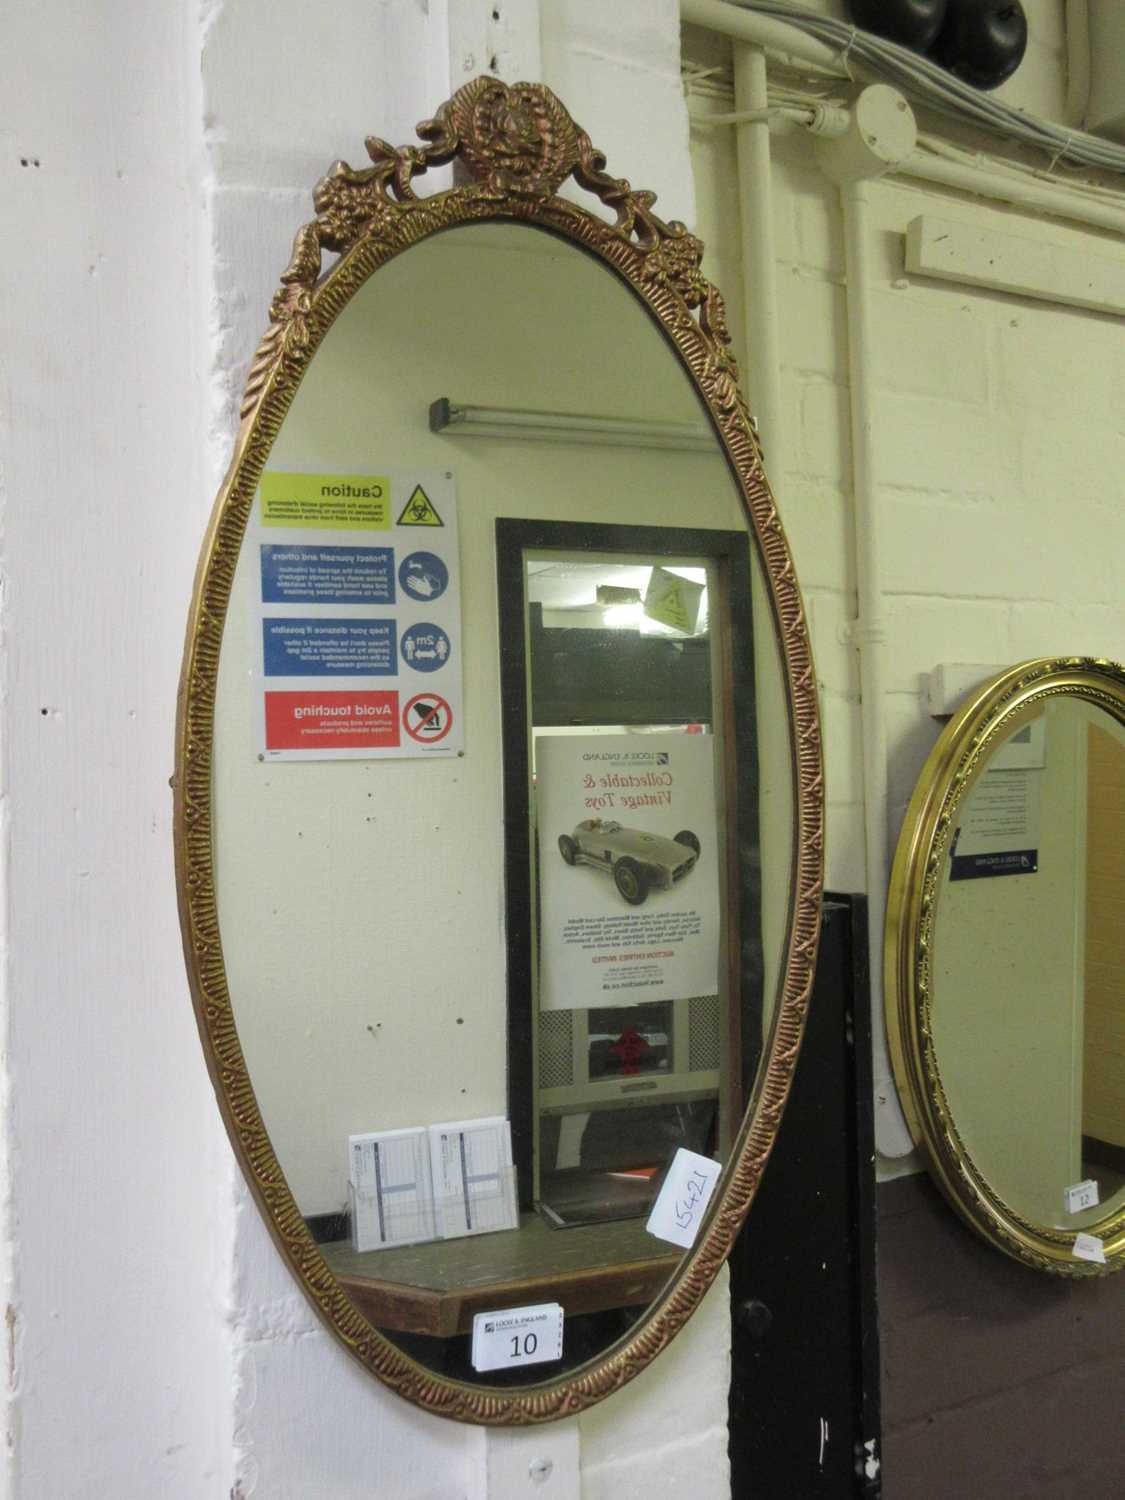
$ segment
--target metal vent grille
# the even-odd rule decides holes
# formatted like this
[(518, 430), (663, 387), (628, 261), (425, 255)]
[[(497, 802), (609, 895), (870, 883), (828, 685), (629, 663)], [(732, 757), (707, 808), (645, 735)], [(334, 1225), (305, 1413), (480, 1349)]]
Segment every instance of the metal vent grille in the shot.
[(689, 1002), (689, 1065), (691, 1071), (716, 1070), (720, 1064), (720, 1004), (718, 995), (692, 998)]
[(539, 1020), (538, 1044), (540, 1087), (545, 1089), (570, 1086), (573, 1082), (572, 1023), (572, 1012), (565, 1010), (540, 1012)]

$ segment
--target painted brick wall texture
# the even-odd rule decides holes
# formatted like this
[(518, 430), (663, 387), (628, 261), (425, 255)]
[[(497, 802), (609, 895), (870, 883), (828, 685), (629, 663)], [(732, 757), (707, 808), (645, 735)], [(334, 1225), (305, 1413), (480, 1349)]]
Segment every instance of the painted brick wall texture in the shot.
[[(1120, 319), (905, 275), (902, 238), (907, 222), (929, 209), (970, 223), (1122, 257), (1118, 241), (955, 195), (886, 180), (873, 186), (874, 283), (875, 474), (883, 522), (888, 664), (886, 703), (892, 838), (940, 726), (925, 710), (924, 677), (938, 662), (1012, 662), (1048, 653), (1125, 656), (1123, 444), (1125, 437), (1125, 340)], [(1121, 1413), (1125, 1410), (1125, 1277), (1074, 1288), (1024, 1270), (971, 1237), (920, 1175), (882, 1185), (879, 1262), (884, 1368), (886, 1500), (957, 1500), (975, 1492), (1054, 1500), (1108, 1492), (1120, 1464)], [(829, 889), (864, 889), (862, 771), (856, 656), (842, 633), (855, 612), (843, 241), (835, 191), (816, 167), (809, 141), (799, 133), (774, 136), (774, 192), (787, 468), (774, 479), (809, 610), (823, 714), (827, 777), (827, 877)], [(737, 345), (741, 323), (735, 165), (728, 132), (698, 128), (693, 133), (699, 231), (709, 246), (709, 272), (728, 295)]]

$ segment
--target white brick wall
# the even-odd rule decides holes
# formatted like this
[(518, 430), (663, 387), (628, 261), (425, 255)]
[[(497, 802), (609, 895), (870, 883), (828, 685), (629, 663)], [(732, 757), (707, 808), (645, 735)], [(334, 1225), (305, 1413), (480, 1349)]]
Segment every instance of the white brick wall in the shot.
[[(925, 209), (1125, 260), (1125, 248), (1114, 238), (904, 182), (885, 180), (872, 188), (875, 281), (872, 359), (876, 396), (874, 439), (888, 625), (887, 704), (893, 833), (938, 727), (926, 712), (921, 679), (940, 660), (1001, 661), (1072, 651), (1125, 656), (1125, 603), (1120, 564), (1125, 554), (1125, 333), (1118, 318), (905, 275), (902, 240), (907, 223)], [(796, 133), (774, 138), (774, 190), (789, 470), (780, 477), (785, 522), (810, 608), (826, 735), (829, 887), (862, 889), (862, 773), (855, 652), (840, 636), (855, 611), (843, 239), (836, 191), (816, 167), (810, 139)], [(738, 267), (737, 224), (725, 200), (736, 190), (733, 147), (717, 144), (715, 130), (694, 132), (700, 230), (708, 240), (713, 273), (728, 283)], [(1048, 51), (1058, 41), (1045, 10), (1040, 16)]]
[[(870, 188), (872, 444), (887, 635), (884, 715), (888, 755), (888, 846), (883, 857), (883, 887), (902, 814), (939, 727), (928, 715), (922, 688), (925, 674), (940, 661), (1016, 661), (1043, 654), (1125, 655), (1125, 592), (1120, 583), (1125, 527), (1122, 499), (1125, 349), (1120, 318), (905, 274), (904, 231), (923, 212), (1125, 264), (1125, 249), (1117, 237), (899, 179), (885, 179)], [(843, 233), (837, 191), (818, 170), (812, 140), (799, 131), (775, 136), (773, 187), (785, 418), (787, 471), (777, 478), (784, 518), (808, 601), (825, 730), (827, 809), (826, 873), (829, 889), (866, 889), (862, 747), (856, 651), (843, 639), (856, 605)], [(733, 143), (714, 129), (693, 130), (700, 221), (714, 273), (725, 281), (738, 274), (738, 231), (728, 202), (737, 190)], [(1061, 44), (1055, 7), (1031, 7), (1031, 70), (1018, 84), (1048, 114), (1058, 102), (1043, 67)], [(981, 137), (981, 151), (998, 150), (997, 141)]]

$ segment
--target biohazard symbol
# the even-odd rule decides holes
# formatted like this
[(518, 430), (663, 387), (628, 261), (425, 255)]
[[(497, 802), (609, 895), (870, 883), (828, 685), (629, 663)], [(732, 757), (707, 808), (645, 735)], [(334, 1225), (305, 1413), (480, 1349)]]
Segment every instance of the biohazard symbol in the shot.
[(687, 629), (687, 612), (678, 587), (673, 586), (659, 599), (659, 607), (662, 613), (669, 621), (673, 622), (681, 629)]
[(692, 615), (679, 583), (673, 576), (665, 575), (657, 585), (651, 584), (644, 602), (644, 612), (648, 617), (686, 633), (693, 628)]
[(398, 525), (442, 527), (444, 523), (421, 485), (417, 485), (396, 521)]

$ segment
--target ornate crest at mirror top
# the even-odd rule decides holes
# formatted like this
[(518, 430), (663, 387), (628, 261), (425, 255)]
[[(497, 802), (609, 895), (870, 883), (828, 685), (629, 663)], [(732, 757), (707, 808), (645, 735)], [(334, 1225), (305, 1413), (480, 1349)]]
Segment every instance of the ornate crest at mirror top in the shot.
[[(606, 173), (604, 159), (546, 87), (476, 79), (419, 128), (420, 148), (367, 140), (370, 168), (336, 164), (314, 190), (316, 217), (300, 230), (246, 384), (240, 432), (199, 563), (181, 683), (175, 792), (177, 872), (186, 957), (207, 1062), (235, 1151), (276, 1244), (315, 1309), (357, 1361), (412, 1402), (448, 1418), (490, 1424), (546, 1421), (578, 1411), (624, 1385), (666, 1346), (699, 1304), (741, 1228), (779, 1126), (811, 991), (821, 898), (822, 784), (814, 677), (798, 585), (738, 379), (719, 293), (702, 275), (700, 240), (653, 213), (654, 196)], [(514, 1218), (488, 1235), (442, 1228), (437, 1158), (413, 1158), (438, 1209), (429, 1230), (363, 1249), (359, 1215), (395, 1211), (389, 1189), (348, 1181), (355, 1136), (482, 1121)], [(562, 1354), (496, 1370), (471, 1351), (473, 1317), (544, 1303), (563, 1308)], [(721, 1163), (722, 1176), (680, 1246), (647, 1231), (647, 1212), (683, 1148)], [(473, 437), (431, 428), (430, 407), (457, 400), (515, 409), (549, 432)], [(651, 775), (578, 778), (590, 801), (567, 801), (581, 759), (660, 766)], [(390, 494), (387, 511), (317, 509), (324, 495)], [(458, 187), (418, 197), (416, 179), (452, 162)], [(604, 932), (644, 935), (631, 970)], [(280, 688), (294, 740), (269, 738)], [(597, 201), (593, 212), (558, 194), (569, 178)], [(675, 955), (694, 973), (676, 989), (662, 966)], [(563, 813), (545, 811), (552, 776)]]

